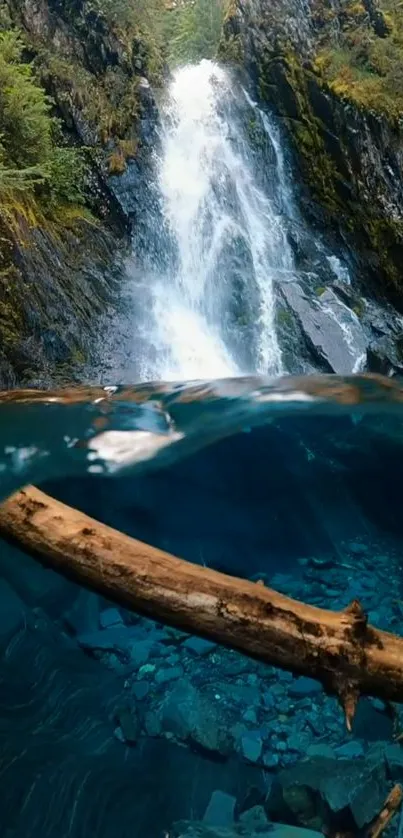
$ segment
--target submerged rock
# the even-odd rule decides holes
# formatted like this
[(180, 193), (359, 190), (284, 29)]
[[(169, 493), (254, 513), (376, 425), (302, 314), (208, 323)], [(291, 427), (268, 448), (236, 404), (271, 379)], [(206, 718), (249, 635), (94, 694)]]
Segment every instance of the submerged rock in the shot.
[(178, 740), (184, 741), (197, 748), (226, 757), (231, 752), (231, 743), (230, 736), (227, 730), (227, 717), (219, 702), (200, 692), (187, 680), (182, 680), (164, 700), (161, 707), (161, 724), (164, 732), (173, 734)]
[(212, 795), (203, 818), (203, 823), (214, 826), (228, 826), (234, 823), (234, 815), (236, 803), (236, 798), (226, 793), (219, 790), (215, 790)]
[(335, 759), (335, 753), (334, 749), (330, 746), (326, 744), (312, 744), (307, 749), (307, 756), (311, 758), (322, 757), (331, 759)]
[(135, 698), (139, 701), (141, 701), (145, 699), (149, 693), (150, 689), (150, 684), (145, 681), (140, 681), (133, 684), (131, 690)]
[(334, 760), (317, 757), (299, 763), (293, 767), (280, 772), (272, 786), (267, 804), (267, 811), (272, 818), (288, 820), (292, 818), (302, 825), (321, 830), (335, 823), (339, 824), (340, 829), (348, 829), (352, 819), (357, 829), (361, 829), (371, 821), (380, 811), (388, 791), (388, 785), (383, 762), (374, 763), (363, 759), (349, 760)]
[(197, 656), (201, 656), (209, 654), (216, 646), (214, 642), (206, 640), (202, 638), (196, 637), (191, 637), (183, 643), (183, 647)]
[(117, 608), (109, 608), (100, 612), (99, 620), (101, 628), (105, 629), (124, 624), (123, 623), (122, 616)]
[(261, 753), (262, 755), (263, 742), (259, 731), (255, 732), (251, 732), (242, 736), (241, 743), (241, 750), (243, 755), (248, 762), (256, 763), (260, 761)]
[(130, 745), (136, 745), (140, 731), (140, 726), (136, 711), (133, 705), (124, 705), (117, 710), (116, 715), (117, 720), (119, 723), (122, 734), (123, 741)]
[(228, 827), (212, 827), (196, 822), (183, 822), (174, 825), (172, 833), (169, 833), (170, 838), (205, 838), (321, 838), (321, 833), (307, 829), (283, 824), (269, 823), (266, 829), (264, 823), (260, 824), (246, 824), (242, 823)]
[(398, 782), (403, 782), (403, 748), (400, 744), (388, 743), (384, 750), (384, 757), (386, 761), (388, 773), (391, 779)]
[(290, 697), (299, 699), (314, 696), (323, 692), (323, 688), (320, 682), (310, 678), (303, 676), (288, 684), (288, 692)]
[(241, 823), (245, 824), (247, 827), (263, 831), (263, 827), (267, 827), (269, 822), (265, 811), (263, 805), (257, 805), (252, 808), (246, 811), (241, 814), (239, 819)]
[(133, 643), (133, 634), (131, 630), (122, 626), (113, 626), (110, 628), (86, 633), (78, 636), (78, 642), (82, 647), (91, 651), (103, 650), (108, 651), (128, 651)]
[(336, 749), (336, 755), (340, 758), (346, 759), (359, 758), (364, 756), (364, 750), (363, 746), (360, 742), (352, 741), (341, 746)]
[(181, 666), (173, 666), (169, 668), (159, 669), (156, 673), (155, 678), (155, 682), (160, 685), (165, 684), (173, 680), (183, 677), (184, 671)]
[(85, 590), (81, 590), (73, 606), (64, 616), (63, 620), (70, 631), (77, 635), (80, 635), (97, 631), (100, 622), (102, 623), (102, 616), (99, 612), (99, 599), (98, 595)]

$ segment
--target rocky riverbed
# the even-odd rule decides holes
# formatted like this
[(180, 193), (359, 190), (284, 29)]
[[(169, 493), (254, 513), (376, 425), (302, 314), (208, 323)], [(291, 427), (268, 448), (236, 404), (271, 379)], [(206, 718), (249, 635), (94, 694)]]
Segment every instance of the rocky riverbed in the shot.
[[(1, 637), (6, 668), (11, 666), (9, 683), (3, 682), (3, 712), (7, 717), (7, 690), (15, 696), (14, 666), (25, 668), (19, 674), (19, 727), (26, 718), (24, 740), (28, 745), (36, 771), (53, 753), (45, 743), (55, 735), (60, 747), (68, 734), (67, 764), (59, 763), (60, 782), (68, 770), (71, 736), (96, 770), (114, 772), (112, 788), (121, 788), (123, 767), (156, 772), (155, 754), (171, 753), (171, 770), (179, 776), (160, 781), (177, 787), (178, 801), (173, 810), (166, 806), (163, 824), (170, 836), (216, 838), (263, 835), (277, 823), (278, 838), (293, 838), (294, 834), (284, 827), (362, 829), (380, 809), (393, 781), (403, 781), (403, 747), (392, 739), (400, 730), (398, 705), (393, 708), (376, 699), (361, 699), (351, 736), (347, 733), (340, 707), (315, 680), (274, 669), (207, 641), (146, 619), (74, 586), (21, 554), (8, 552), (1, 555)], [(341, 608), (354, 598), (360, 598), (373, 624), (403, 634), (403, 604), (400, 599), (399, 558), (388, 543), (369, 544), (359, 540), (345, 543), (343, 563), (319, 555), (301, 556), (292, 572), (258, 573), (265, 583), (289, 595), (323, 607)], [(184, 754), (192, 777), (202, 770), (203, 786), (190, 807), (181, 789)], [(29, 771), (20, 739), (13, 734), (6, 739), (5, 776), (11, 778), (12, 764), (6, 755), (17, 748), (23, 776)], [(141, 821), (153, 823), (149, 797)], [(155, 825), (145, 833), (153, 837), (161, 834)], [(31, 727), (35, 705), (39, 725)], [(39, 781), (34, 780), (33, 794), (40, 794)], [(25, 679), (30, 698), (23, 697)], [(55, 802), (61, 792), (56, 780)], [(304, 838), (304, 832), (295, 832), (295, 838)], [(102, 837), (110, 834), (103, 825)]]

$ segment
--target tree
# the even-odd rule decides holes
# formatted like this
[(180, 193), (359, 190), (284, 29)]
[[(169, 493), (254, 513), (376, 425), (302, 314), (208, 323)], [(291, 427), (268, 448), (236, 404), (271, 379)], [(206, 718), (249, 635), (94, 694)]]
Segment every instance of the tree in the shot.
[(226, 0), (195, 0), (195, 3), (188, 3), (171, 11), (168, 15), (167, 22), (170, 59), (171, 64), (181, 64), (200, 60), (204, 58), (215, 58), (221, 33), (226, 6)]
[(2, 141), (4, 164), (17, 168), (39, 166), (47, 160), (52, 148), (52, 120), (49, 115), (50, 103), (44, 91), (34, 80), (31, 65), (21, 61), (24, 45), (17, 32), (12, 30), (0, 33), (0, 132)]
[(58, 123), (51, 113), (52, 102), (34, 77), (32, 65), (23, 61), (24, 44), (18, 32), (11, 29), (0, 33), (0, 195), (7, 200), (9, 211), (14, 203), (20, 205), (16, 199), (23, 192), (27, 195), (38, 195), (38, 185), (41, 185), (42, 194), (46, 194), (46, 203), (49, 208), (56, 203), (83, 203), (82, 187), (85, 177), (83, 158), (78, 150), (56, 145)]

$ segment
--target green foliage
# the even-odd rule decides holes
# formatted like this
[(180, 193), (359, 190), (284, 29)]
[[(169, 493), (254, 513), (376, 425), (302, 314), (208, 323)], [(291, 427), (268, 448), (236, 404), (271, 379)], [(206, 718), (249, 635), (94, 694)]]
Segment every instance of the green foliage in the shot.
[(378, 5), (383, 21), (384, 36), (380, 36), (374, 28), (361, 3), (347, 5), (344, 10), (345, 20), (336, 42), (330, 32), (324, 31), (321, 48), (316, 56), (315, 69), (324, 79), (335, 94), (367, 109), (381, 112), (392, 120), (399, 119), (403, 112), (403, 6), (400, 0), (380, 0)]
[(4, 1), (5, 0), (0, 0), (0, 31), (4, 31), (10, 29), (12, 25), (11, 19), (10, 15), (9, 10)]
[(79, 150), (57, 146), (58, 124), (51, 112), (51, 101), (35, 79), (31, 65), (23, 61), (24, 44), (17, 30), (8, 29), (0, 32), (0, 216), (10, 229), (16, 231), (18, 226), (13, 221), (18, 217), (23, 218), (31, 225), (35, 225), (45, 211), (49, 215), (62, 203), (83, 203), (83, 184), (85, 180), (85, 167), (83, 158)]
[(52, 146), (52, 121), (49, 116), (50, 104), (43, 90), (33, 81), (31, 65), (22, 62), (21, 57), (23, 49), (23, 44), (18, 34), (13, 31), (0, 32), (0, 130), (2, 137), (3, 153), (7, 162), (18, 168), (41, 165), (48, 157)]
[(164, 33), (163, 22), (166, 10), (166, 0), (94, 0), (95, 4), (104, 15), (109, 25), (121, 41), (126, 44), (128, 55), (135, 60), (138, 58), (144, 66), (144, 72), (151, 80), (158, 81), (161, 77), (164, 66)]
[(33, 189), (36, 184), (44, 182), (42, 172), (34, 167), (26, 169), (14, 169), (6, 166), (0, 162), (0, 197), (6, 193), (14, 190), (20, 192), (25, 192)]
[(187, 2), (167, 13), (165, 25), (166, 39), (168, 43), (168, 61), (173, 66), (198, 61), (204, 58), (214, 58), (217, 54), (224, 20), (228, 4), (227, 0), (194, 0), (194, 2)]
[(276, 317), (276, 321), (279, 326), (288, 327), (292, 326), (293, 322), (293, 318), (291, 313), (288, 308), (282, 307), (277, 309)]
[(46, 171), (48, 186), (50, 191), (51, 199), (57, 203), (66, 203), (81, 204), (85, 202), (84, 189), (87, 168), (85, 162), (82, 151), (73, 148), (61, 147), (55, 147), (49, 157)]
[(0, 197), (4, 197), (4, 195), (9, 193), (14, 190), (21, 193), (33, 189), (36, 184), (43, 182), (43, 174), (41, 170), (36, 167), (14, 168), (6, 165), (6, 155), (2, 135), (0, 135)]
[(228, 34), (220, 40), (218, 52), (218, 56), (220, 60), (234, 64), (242, 64), (244, 57), (244, 52), (242, 42), (241, 34)]
[(115, 67), (108, 66), (103, 76), (96, 77), (72, 58), (66, 59), (43, 49), (38, 59), (42, 76), (46, 82), (56, 87), (58, 105), (64, 105), (69, 110), (80, 110), (93, 133), (94, 144), (104, 144), (110, 140), (124, 138), (134, 125), (139, 113), (139, 77), (135, 75), (130, 77)]

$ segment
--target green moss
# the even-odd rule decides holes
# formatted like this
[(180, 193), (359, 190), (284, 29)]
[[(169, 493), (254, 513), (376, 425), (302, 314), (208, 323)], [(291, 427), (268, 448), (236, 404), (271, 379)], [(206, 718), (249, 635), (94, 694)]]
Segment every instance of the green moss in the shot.
[(93, 132), (95, 144), (106, 144), (111, 138), (124, 139), (134, 131), (140, 111), (139, 86), (139, 76), (129, 76), (119, 68), (107, 67), (102, 77), (96, 77), (83, 67), (73, 58), (62, 58), (48, 50), (41, 50), (36, 61), (42, 79), (51, 90), (54, 97), (62, 109), (67, 106), (68, 111), (81, 113)]
[(221, 38), (218, 49), (218, 56), (221, 61), (232, 64), (242, 65), (244, 60), (244, 50), (241, 36), (238, 34), (231, 34), (222, 38)]
[(365, 208), (365, 210), (361, 217), (361, 222), (368, 237), (372, 248), (377, 252), (380, 268), (389, 285), (391, 290), (395, 290), (401, 292), (402, 284), (402, 277), (400, 263), (400, 258), (396, 260), (396, 250), (402, 248), (403, 244), (403, 222), (399, 220), (395, 220), (390, 217), (384, 216), (380, 217), (371, 213), (371, 208)]
[(71, 353), (71, 362), (74, 366), (83, 365), (86, 363), (86, 357), (84, 351), (80, 348), (76, 347)]
[(281, 111), (282, 115), (288, 126), (301, 160), (303, 176), (310, 187), (314, 196), (333, 213), (340, 212), (342, 203), (338, 190), (338, 186), (341, 178), (336, 166), (326, 149), (324, 141), (324, 127), (314, 112), (309, 93), (309, 83), (316, 80), (314, 75), (304, 67), (295, 52), (289, 45), (285, 44), (281, 53), (274, 58), (269, 55), (263, 56), (259, 70), (259, 79), (260, 91), (263, 98), (272, 100)]
[[(265, 99), (275, 103), (288, 127), (298, 155), (301, 174), (310, 188), (313, 197), (326, 211), (330, 219), (350, 232), (358, 243), (377, 254), (380, 274), (391, 289), (401, 289), (402, 282), (399, 261), (396, 257), (396, 249), (403, 244), (403, 223), (383, 216), (378, 218), (376, 207), (371, 203), (362, 202), (358, 205), (344, 190), (345, 175), (339, 168), (349, 157), (341, 138), (336, 139), (334, 149), (326, 147), (327, 129), (318, 116), (320, 98), (329, 86), (323, 75), (323, 68), (303, 66), (297, 55), (288, 45), (284, 44), (282, 50), (274, 56), (267, 53), (261, 57), (259, 82), (261, 93)], [(339, 54), (337, 61), (341, 64), (343, 56)], [(315, 110), (312, 95), (315, 91)]]
[(278, 325), (286, 327), (291, 327), (293, 324), (293, 318), (291, 313), (286, 307), (282, 307), (277, 310), (276, 318)]
[(376, 4), (381, 23), (380, 30), (375, 26), (370, 15), (366, 14), (360, 2), (353, 2), (343, 8), (343, 20), (336, 41), (333, 29), (324, 27), (314, 64), (316, 72), (338, 97), (354, 102), (356, 106), (381, 113), (393, 122), (399, 120), (403, 111), (403, 5), (392, 0), (381, 0)]
[[(20, 340), (23, 327), (23, 319), (21, 311), (21, 300), (20, 295), (16, 289), (15, 280), (16, 269), (11, 260), (11, 251), (5, 259), (5, 251), (3, 248), (1, 253), (0, 284), (0, 328), (1, 346), (7, 353), (17, 345)], [(0, 231), (3, 235), (7, 231), (0, 225)], [(4, 239), (2, 234), (2, 243), (4, 243)]]
[(360, 318), (364, 315), (365, 309), (365, 305), (363, 301), (358, 301), (357, 303), (352, 306), (352, 309), (355, 314)]

